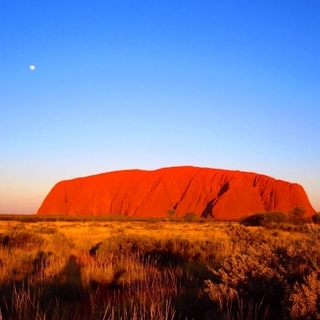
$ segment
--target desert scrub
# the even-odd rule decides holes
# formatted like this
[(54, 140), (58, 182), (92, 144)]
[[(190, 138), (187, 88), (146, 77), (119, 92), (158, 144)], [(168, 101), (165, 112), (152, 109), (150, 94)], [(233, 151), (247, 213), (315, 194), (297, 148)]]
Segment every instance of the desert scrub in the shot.
[(312, 215), (311, 219), (313, 223), (318, 224), (320, 224), (320, 212), (315, 213), (314, 215)]
[(122, 235), (113, 236), (100, 243), (97, 244), (91, 248), (90, 253), (96, 260), (98, 264), (106, 265), (109, 263), (113, 263), (122, 256), (131, 256), (131, 259), (136, 259), (140, 260), (151, 259), (154, 264), (174, 264), (194, 261), (198, 261), (204, 263), (212, 263), (220, 261), (228, 249), (229, 243), (227, 242), (217, 242), (213, 240), (198, 240), (190, 241), (186, 239), (178, 237), (172, 237), (168, 239), (163, 239), (159, 240), (155, 238), (146, 236)]
[(241, 225), (237, 226), (231, 225), (226, 228), (226, 231), (230, 238), (230, 241), (233, 243), (235, 250), (246, 250), (248, 247), (253, 246), (258, 244), (267, 243), (268, 239), (267, 234), (262, 228), (251, 228)]
[(49, 250), (55, 253), (59, 253), (59, 255), (64, 256), (69, 256), (70, 252), (70, 251), (74, 246), (73, 242), (71, 241), (69, 237), (66, 237), (63, 233), (59, 232), (54, 233), (47, 236), (47, 242), (48, 242), (47, 246), (47, 250)]
[(18, 249), (16, 248), (27, 250), (38, 248), (44, 243), (44, 238), (34, 233), (26, 231), (14, 231), (9, 233), (0, 235), (0, 243), (1, 247), (9, 249)]
[[(205, 223), (180, 221), (173, 224), (163, 221), (123, 221), (74, 219), (69, 221), (43, 220), (23, 224), (13, 221), (0, 221), (1, 244), (5, 236), (22, 232), (41, 237), (43, 242), (21, 248), (21, 244), (0, 245), (0, 301), (3, 318), (18, 320), (25, 312), (19, 313), (19, 300), (24, 299), (25, 307), (21, 307), (28, 315), (24, 319), (36, 319), (36, 311), (44, 319), (103, 319), (106, 311), (106, 319), (127, 319), (134, 314), (140, 319), (158, 319), (165, 319), (165, 312), (168, 302), (176, 318), (202, 320), (206, 311), (217, 309), (219, 315), (213, 319), (242, 319), (237, 315), (244, 314), (243, 319), (249, 319), (251, 314), (259, 315), (250, 319), (264, 319), (266, 309), (269, 319), (294, 319), (316, 317), (318, 311), (319, 245), (317, 241), (317, 232), (276, 230), (263, 227), (245, 227), (235, 223)], [(207, 278), (206, 284), (202, 289), (204, 299), (198, 299), (198, 290)], [(32, 307), (39, 297), (41, 302), (38, 311)], [(16, 304), (16, 314), (11, 313), (12, 303)], [(36, 233), (40, 230), (45, 231), (40, 235)]]
[(120, 258), (122, 256), (126, 256), (130, 255), (136, 257), (138, 257), (146, 252), (150, 251), (155, 250), (160, 247), (160, 242), (151, 237), (141, 236), (135, 236), (131, 235), (129, 236), (120, 235), (116, 236), (112, 236), (104, 241), (99, 243), (90, 250), (90, 254), (95, 257), (97, 262), (103, 265), (113, 262)]
[(320, 285), (319, 272), (313, 271), (308, 276), (304, 276), (302, 283), (297, 282), (294, 284), (292, 290), (288, 291), (286, 298), (288, 309), (288, 313), (292, 319), (320, 319)]
[(25, 252), (22, 250), (17, 250), (13, 252), (1, 252), (1, 257), (2, 265), (0, 269), (1, 279), (0, 277), (1, 284), (7, 284), (11, 282), (20, 281), (24, 280), (27, 276), (31, 275), (33, 270), (33, 266), (34, 254), (29, 252)]
[(270, 224), (276, 224), (288, 222), (288, 216), (285, 214), (281, 212), (268, 212), (266, 213), (257, 213), (240, 219), (239, 223), (244, 225), (247, 226), (266, 226)]
[(228, 242), (221, 242), (209, 240), (196, 240), (190, 241), (186, 239), (175, 237), (162, 242), (162, 250), (178, 257), (182, 260), (188, 262), (196, 261), (204, 263), (210, 263), (218, 262), (223, 254), (226, 250), (228, 246)]
[(319, 267), (320, 260), (319, 243), (306, 241), (296, 241), (285, 246), (274, 243), (257, 243), (242, 251), (225, 258), (219, 269), (211, 269), (213, 278), (205, 281), (204, 288), (202, 293), (208, 296), (210, 300), (222, 305), (226, 305), (231, 303), (235, 303), (236, 299), (242, 299), (245, 301), (252, 299), (254, 303), (261, 303), (263, 300), (263, 310), (268, 309), (268, 318), (272, 319), (276, 318), (279, 319), (284, 315), (292, 319), (314, 319), (319, 316), (320, 308), (319, 302), (320, 300), (318, 280), (319, 280)]

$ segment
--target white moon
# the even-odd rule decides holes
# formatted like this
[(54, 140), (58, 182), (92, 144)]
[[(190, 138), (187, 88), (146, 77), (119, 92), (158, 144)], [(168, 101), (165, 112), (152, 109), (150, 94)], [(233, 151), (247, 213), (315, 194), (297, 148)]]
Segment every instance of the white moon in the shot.
[(30, 70), (34, 71), (32, 70), (35, 70), (35, 66), (34, 65), (30, 65), (29, 69), (30, 67)]

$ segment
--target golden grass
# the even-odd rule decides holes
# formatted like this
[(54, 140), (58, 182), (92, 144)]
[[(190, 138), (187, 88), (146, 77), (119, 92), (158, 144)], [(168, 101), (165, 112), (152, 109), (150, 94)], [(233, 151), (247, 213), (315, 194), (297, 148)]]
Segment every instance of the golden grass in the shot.
[[(197, 221), (193, 222), (180, 221), (176, 222), (158, 221), (129, 221), (87, 220), (69, 221), (36, 221), (28, 222), (9, 220), (0, 222), (1, 243), (0, 248), (0, 288), (3, 292), (0, 298), (0, 307), (9, 319), (26, 319), (34, 317), (36, 312), (43, 315), (35, 319), (70, 319), (70, 313), (77, 319), (130, 319), (134, 313), (137, 319), (155, 319), (170, 319), (179, 314), (181, 319), (201, 319), (205, 311), (198, 311), (199, 317), (193, 314), (194, 304), (198, 299), (201, 286), (210, 275), (207, 266), (218, 269), (225, 259), (247, 252), (249, 247), (264, 243), (280, 246), (285, 246), (306, 241), (311, 238), (303, 232), (257, 227), (242, 227), (236, 222)], [(36, 308), (32, 306), (34, 298), (40, 300)], [(79, 305), (85, 305), (87, 309), (83, 311)]]
[[(102, 273), (106, 283), (112, 276), (112, 266), (105, 268), (101, 271), (95, 264), (89, 252), (94, 246), (114, 236), (132, 236), (151, 237), (160, 241), (165, 241), (169, 239), (183, 240), (187, 240), (191, 242), (200, 241), (210, 241), (221, 245), (215, 253), (217, 262), (218, 261), (233, 253), (236, 249), (237, 244), (232, 241), (228, 232), (228, 227), (238, 224), (236, 223), (215, 222), (207, 223), (189, 222), (185, 223), (181, 222), (177, 223), (165, 222), (118, 221), (110, 222), (93, 221), (58, 222), (60, 221), (27, 223), (14, 221), (0, 221), (0, 234), (10, 234), (16, 232), (26, 232), (39, 235), (45, 240), (43, 244), (27, 251), (18, 248), (8, 251), (0, 248), (0, 257), (6, 268), (0, 268), (0, 281), (7, 281), (11, 278), (12, 270), (17, 274), (27, 273), (25, 260), (35, 258), (38, 251), (49, 252), (53, 253), (50, 265), (47, 269), (48, 274), (57, 274), (62, 269), (70, 255), (76, 257), (81, 265), (83, 276), (84, 274), (86, 284), (91, 279), (102, 278)], [(264, 236), (270, 241), (289, 242), (305, 239), (305, 235), (298, 232), (291, 232), (283, 230), (269, 230), (258, 227), (251, 227), (251, 232), (262, 232)]]

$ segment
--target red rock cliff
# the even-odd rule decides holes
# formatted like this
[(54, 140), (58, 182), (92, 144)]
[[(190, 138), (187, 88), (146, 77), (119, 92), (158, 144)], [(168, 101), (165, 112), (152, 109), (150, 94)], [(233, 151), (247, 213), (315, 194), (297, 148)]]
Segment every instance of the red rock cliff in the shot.
[(92, 215), (115, 214), (134, 216), (146, 216), (157, 217), (166, 216), (169, 209), (174, 208), (178, 216), (182, 216), (188, 212), (194, 212), (199, 216), (212, 216), (218, 219), (237, 219), (243, 216), (259, 212), (281, 211), (286, 213), (295, 206), (303, 206), (310, 216), (314, 211), (303, 188), (299, 184), (282, 181), (267, 176), (254, 173), (194, 167), (173, 167), (159, 169), (154, 171), (134, 170), (128, 170), (111, 172), (59, 182), (51, 190), (36, 214), (43, 215), (54, 214), (77, 215)]

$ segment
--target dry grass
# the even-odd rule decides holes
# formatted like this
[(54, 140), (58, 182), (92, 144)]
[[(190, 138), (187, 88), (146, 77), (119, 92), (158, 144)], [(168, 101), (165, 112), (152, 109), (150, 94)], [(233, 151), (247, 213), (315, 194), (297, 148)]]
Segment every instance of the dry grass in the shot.
[[(299, 231), (257, 227), (244, 227), (235, 222), (177, 221), (173, 223), (159, 220), (143, 221), (74, 220), (70, 221), (17, 221), (12, 220), (0, 221), (0, 305), (3, 319), (63, 319), (205, 319), (272, 319), (289, 317), (293, 319), (306, 319), (318, 316), (320, 288), (317, 284), (319, 277), (320, 254), (318, 248), (318, 231), (316, 225)], [(273, 302), (269, 290), (277, 290), (277, 303)], [(302, 299), (303, 293), (308, 293), (308, 299)], [(302, 308), (303, 301), (311, 306)], [(297, 274), (301, 267), (305, 273)], [(296, 263), (289, 263), (290, 258)]]

